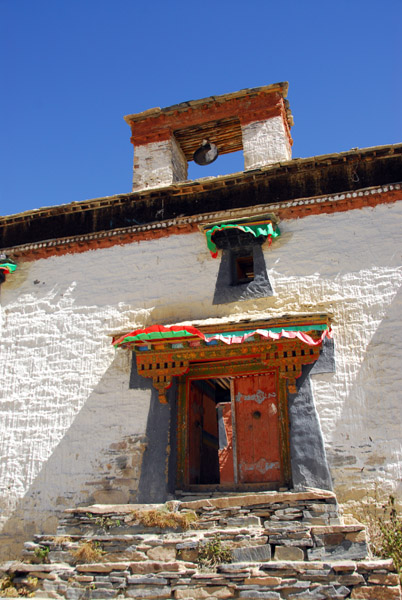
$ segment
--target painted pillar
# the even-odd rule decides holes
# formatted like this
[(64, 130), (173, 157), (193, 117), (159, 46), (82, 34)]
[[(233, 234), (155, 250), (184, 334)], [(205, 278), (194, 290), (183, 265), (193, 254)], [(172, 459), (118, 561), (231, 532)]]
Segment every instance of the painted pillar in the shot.
[(267, 165), (283, 161), (291, 160), (291, 146), (289, 137), (282, 114), (262, 121), (256, 121), (241, 125), (244, 157), (245, 170), (255, 169)]
[(157, 141), (137, 146), (135, 146), (134, 155), (133, 191), (138, 191), (153, 188), (168, 186), (176, 182), (187, 180), (188, 163), (178, 143), (172, 134), (165, 140)]

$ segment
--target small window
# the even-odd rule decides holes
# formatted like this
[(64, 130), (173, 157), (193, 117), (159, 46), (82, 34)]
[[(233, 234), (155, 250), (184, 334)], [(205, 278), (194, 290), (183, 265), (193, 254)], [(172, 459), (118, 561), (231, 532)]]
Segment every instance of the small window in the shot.
[(234, 248), (223, 248), (222, 253), (213, 300), (213, 304), (222, 304), (272, 296), (273, 292), (268, 276), (263, 252), (261, 246), (258, 244), (251, 246), (250, 245)]
[(254, 263), (253, 254), (241, 255), (235, 254), (233, 258), (234, 258), (233, 281), (233, 285), (246, 284), (254, 280)]

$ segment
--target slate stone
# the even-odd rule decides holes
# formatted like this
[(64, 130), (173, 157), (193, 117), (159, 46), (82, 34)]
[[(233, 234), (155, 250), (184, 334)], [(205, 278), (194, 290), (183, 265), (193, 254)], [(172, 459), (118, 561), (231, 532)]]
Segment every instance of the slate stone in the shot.
[(126, 578), (122, 577), (116, 577), (112, 576), (114, 577), (110, 577), (110, 581), (118, 587), (124, 587), (126, 584)]
[(143, 574), (156, 573), (162, 571), (162, 570), (168, 572), (168, 571), (177, 572), (181, 570), (181, 564), (177, 562), (165, 562), (148, 561), (144, 562), (135, 562), (130, 564), (130, 569), (133, 574)]
[(292, 508), (288, 507), (290, 508), (276, 510), (275, 512), (275, 516), (279, 518), (281, 520), (292, 520), (299, 519), (302, 517), (302, 513), (299, 509)]
[(269, 561), (271, 558), (271, 548), (269, 544), (265, 544), (267, 545), (245, 547), (241, 548), (237, 548), (232, 550), (233, 558), (234, 562), (260, 562)]
[(274, 544), (280, 546), (286, 546), (291, 547), (289, 546), (306, 547), (313, 547), (313, 542), (311, 538), (307, 537), (296, 539), (291, 539), (281, 536), (274, 536), (269, 536), (269, 540), (270, 544)]
[(307, 550), (308, 559), (311, 560), (341, 560), (345, 559), (358, 560), (365, 558), (367, 555), (367, 547), (365, 543), (353, 543), (345, 539), (343, 542), (335, 546), (325, 546), (313, 548)]
[(362, 587), (356, 588), (352, 591), (350, 598), (362, 600), (400, 600), (401, 596), (399, 586), (392, 587), (374, 586), (366, 586)]
[(326, 599), (331, 600), (344, 600), (350, 593), (350, 589), (344, 586), (338, 586), (336, 589), (334, 585), (329, 585), (318, 588), (317, 587), (317, 591), (323, 593)]
[(94, 579), (95, 579), (96, 582), (109, 582), (110, 580), (108, 576), (106, 576), (96, 575)]
[(177, 600), (195, 600), (220, 599), (225, 600), (223, 599), (233, 598), (232, 591), (226, 586), (216, 586), (211, 586), (201, 587), (179, 588), (181, 589), (176, 588), (174, 595)]
[(89, 576), (81, 575), (83, 576), (76, 575), (74, 578), (74, 580), (82, 584), (83, 583), (91, 583), (94, 579), (94, 577), (93, 576)]
[(304, 569), (302, 573), (299, 574), (299, 577), (303, 578), (307, 578), (314, 579), (314, 581), (321, 581), (328, 582), (331, 577), (331, 572), (331, 568), (323, 569)]
[(336, 588), (338, 595), (343, 598), (343, 597), (347, 597), (350, 593), (350, 589), (348, 587), (344, 586), (341, 586)]
[(128, 577), (127, 579), (127, 583), (131, 585), (166, 585), (168, 584), (168, 580), (164, 578), (160, 577), (148, 576), (150, 577), (144, 576), (142, 577)]
[(259, 517), (253, 516), (249, 516), (245, 517), (241, 517), (229, 518), (227, 520), (227, 524), (229, 527), (234, 526), (246, 527), (251, 526), (259, 526), (261, 525), (261, 521)]
[(312, 591), (307, 590), (300, 593), (292, 594), (288, 596), (288, 600), (326, 600), (326, 597), (321, 593), (316, 590)]
[(308, 511), (304, 511), (304, 519), (309, 523), (312, 525), (319, 526), (324, 526), (329, 525), (330, 520), (328, 516), (322, 515), (324, 516), (319, 516), (307, 515)]
[(179, 550), (188, 549), (196, 549), (198, 546), (198, 542), (190, 541), (189, 542), (185, 542), (176, 544), (176, 548)]
[(333, 513), (334, 511), (334, 505), (315, 503), (311, 503), (308, 508), (308, 510), (309, 510), (316, 513)]
[(178, 551), (179, 553), (178, 558), (185, 561), (190, 562), (196, 563), (198, 559), (198, 550), (196, 549), (186, 549)]
[(174, 547), (172, 548), (160, 546), (157, 546), (147, 551), (147, 555), (151, 560), (162, 561), (174, 561), (176, 558), (176, 550)]
[(172, 591), (170, 587), (157, 588), (153, 587), (147, 588), (138, 588), (136, 587), (132, 589), (127, 589), (125, 592), (125, 596), (137, 599), (160, 599), (170, 598), (172, 594)]
[(114, 598), (117, 594), (117, 590), (99, 589), (94, 589), (96, 590), (91, 590), (91, 598), (97, 600), (101, 600), (110, 598)]
[(94, 588), (113, 589), (114, 585), (110, 582), (94, 582), (94, 584), (92, 584), (96, 587)]
[(131, 572), (127, 570), (122, 570), (124, 571), (114, 571), (110, 572), (109, 576), (112, 581), (111, 577), (125, 578), (131, 575)]
[(304, 553), (302, 549), (298, 547), (282, 546), (277, 546), (275, 550), (275, 560), (282, 561), (282, 560), (287, 561), (304, 561)]
[(265, 586), (278, 586), (282, 580), (278, 577), (266, 576), (263, 574), (257, 575), (249, 577), (244, 580), (244, 584), (254, 586), (252, 585)]
[[(268, 532), (276, 530), (279, 530), (280, 533), (284, 532), (285, 534), (289, 532), (300, 532), (304, 531), (305, 532), (311, 529), (311, 525), (298, 522), (290, 521), (274, 521), (268, 520), (264, 522), (264, 527)], [(277, 533), (277, 531), (274, 532)]]
[(264, 600), (280, 600), (280, 594), (276, 592), (270, 592), (272, 591), (265, 592), (250, 590), (248, 591), (240, 591), (239, 598), (246, 600), (255, 600), (259, 599)]
[(369, 584), (386, 585), (394, 586), (399, 584), (399, 576), (395, 573), (375, 573), (369, 576), (368, 581)]
[(66, 590), (65, 594), (65, 598), (68, 600), (78, 600), (85, 594), (86, 590), (83, 588), (75, 588), (71, 587)]
[(364, 578), (361, 574), (357, 573), (350, 573), (352, 574), (337, 575), (336, 579), (339, 584), (342, 584), (346, 586), (350, 585), (353, 586), (361, 585), (365, 583), (365, 579)]

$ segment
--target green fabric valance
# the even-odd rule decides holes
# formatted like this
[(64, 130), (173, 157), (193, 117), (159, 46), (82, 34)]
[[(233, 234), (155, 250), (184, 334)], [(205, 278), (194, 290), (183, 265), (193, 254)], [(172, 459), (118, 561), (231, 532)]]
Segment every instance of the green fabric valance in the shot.
[(250, 233), (255, 237), (264, 236), (268, 237), (270, 245), (272, 240), (280, 235), (279, 229), (273, 225), (272, 221), (267, 221), (257, 222), (248, 224), (236, 223), (227, 223), (215, 226), (210, 229), (206, 230), (207, 245), (213, 258), (218, 257), (218, 249), (212, 238), (217, 231), (234, 228), (238, 229), (246, 233)]

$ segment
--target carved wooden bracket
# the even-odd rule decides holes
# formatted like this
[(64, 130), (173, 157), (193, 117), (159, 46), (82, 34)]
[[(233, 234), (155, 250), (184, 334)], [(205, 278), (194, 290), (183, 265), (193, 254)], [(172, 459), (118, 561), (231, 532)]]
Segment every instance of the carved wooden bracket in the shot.
[(266, 354), (262, 359), (262, 363), (269, 367), (279, 368), (279, 376), (287, 380), (288, 388), (289, 393), (297, 394), (296, 379), (301, 376), (303, 365), (313, 363), (318, 359), (322, 345), (316, 346), (307, 346), (298, 340), (288, 340), (290, 341), (278, 343), (272, 352)]
[(141, 353), (137, 353), (137, 364), (138, 374), (142, 376), (152, 378), (154, 387), (158, 392), (159, 401), (164, 404), (167, 404), (166, 394), (166, 390), (171, 386), (173, 377), (185, 374), (189, 368), (189, 360), (174, 360), (171, 353), (164, 353), (162, 352), (149, 354)]

